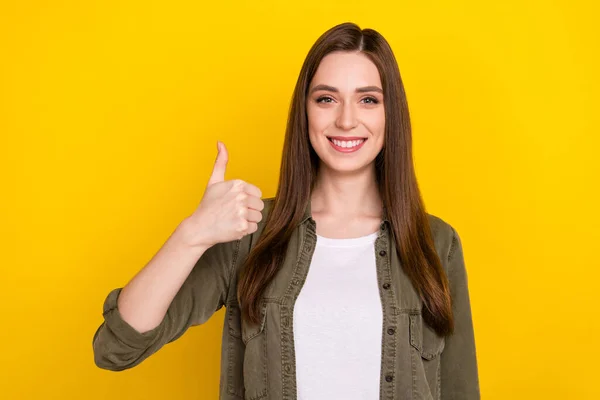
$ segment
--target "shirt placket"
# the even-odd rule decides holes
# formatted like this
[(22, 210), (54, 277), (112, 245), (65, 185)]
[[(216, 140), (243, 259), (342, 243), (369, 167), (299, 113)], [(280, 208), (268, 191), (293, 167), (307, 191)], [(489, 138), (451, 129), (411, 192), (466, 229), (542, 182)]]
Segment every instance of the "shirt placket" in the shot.
[(311, 261), (316, 245), (316, 223), (312, 218), (308, 218), (307, 223), (300, 226), (300, 233), (303, 239), (301, 251), (293, 272), (291, 281), (282, 299), (280, 307), (281, 329), (282, 400), (297, 400), (296, 365), (293, 330), (293, 315), (294, 305), (301, 289), (306, 279)]
[(375, 242), (375, 250), (377, 277), (382, 306), (383, 316), (381, 362), (380, 389), (380, 400), (390, 400), (394, 399), (396, 380), (395, 372), (397, 341), (397, 329), (398, 321), (394, 306), (395, 302), (390, 267), (390, 231), (384, 220), (380, 225), (379, 234)]

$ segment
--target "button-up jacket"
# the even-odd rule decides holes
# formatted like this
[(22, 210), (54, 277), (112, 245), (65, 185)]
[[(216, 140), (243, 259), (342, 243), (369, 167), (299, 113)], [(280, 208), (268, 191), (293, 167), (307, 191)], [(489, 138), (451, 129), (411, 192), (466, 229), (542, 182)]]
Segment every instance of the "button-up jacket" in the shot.
[[(218, 310), (226, 306), (221, 348), (220, 399), (252, 399), (293, 400), (297, 398), (293, 321), (294, 305), (307, 275), (316, 243), (316, 224), (310, 211), (310, 201), (303, 218), (290, 239), (284, 263), (263, 294), (261, 323), (251, 325), (242, 320), (236, 293), (238, 275), (242, 263), (264, 228), (264, 221), (274, 199), (264, 199), (263, 219), (257, 231), (238, 240), (214, 245), (200, 257), (189, 276), (173, 300), (162, 322), (151, 331), (140, 333), (122, 319), (118, 311), (117, 301), (121, 288), (110, 291), (104, 302), (103, 321), (93, 337), (94, 361), (101, 368), (118, 371), (134, 367), (168, 343), (177, 339), (191, 326), (204, 323)], [(480, 398), (474, 335), (466, 272), (461, 241), (455, 229), (439, 217), (428, 214), (436, 249), (449, 279), (456, 329), (451, 336), (441, 337), (424, 322), (422, 315), (423, 303), (402, 269), (391, 234), (390, 222), (384, 214), (374, 246), (378, 284), (383, 313), (380, 388), (380, 400), (415, 400), (420, 399), (471, 400)]]

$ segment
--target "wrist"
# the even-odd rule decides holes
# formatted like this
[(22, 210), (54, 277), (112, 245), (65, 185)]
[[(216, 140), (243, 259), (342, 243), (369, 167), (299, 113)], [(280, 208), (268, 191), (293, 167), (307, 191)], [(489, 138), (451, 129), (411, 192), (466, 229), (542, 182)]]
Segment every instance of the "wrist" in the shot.
[(210, 233), (205, 230), (201, 225), (187, 217), (178, 225), (173, 234), (177, 242), (186, 247), (193, 249), (197, 249), (200, 251), (204, 251), (213, 246), (214, 244), (210, 236)]

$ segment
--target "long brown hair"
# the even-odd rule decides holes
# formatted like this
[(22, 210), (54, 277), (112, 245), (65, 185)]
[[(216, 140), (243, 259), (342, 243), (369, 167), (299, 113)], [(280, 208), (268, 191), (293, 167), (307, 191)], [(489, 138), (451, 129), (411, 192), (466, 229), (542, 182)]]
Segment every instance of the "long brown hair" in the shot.
[(401, 265), (424, 303), (422, 314), (425, 322), (441, 335), (453, 333), (454, 325), (448, 280), (435, 249), (428, 219), (417, 182), (413, 163), (411, 126), (406, 96), (396, 59), (387, 41), (374, 29), (361, 29), (355, 23), (342, 23), (326, 31), (312, 46), (301, 69), (293, 94), (288, 117), (277, 192), (272, 206), (265, 220), (264, 230), (243, 264), (237, 290), (243, 318), (251, 323), (258, 323), (260, 319), (261, 296), (284, 261), (289, 239), (302, 218), (309, 201), (319, 166), (319, 158), (309, 142), (306, 103), (308, 88), (322, 59), (328, 54), (335, 51), (361, 51), (377, 66), (382, 81), (384, 96), (385, 124), (384, 147), (375, 160), (376, 176), (383, 204), (387, 212)]

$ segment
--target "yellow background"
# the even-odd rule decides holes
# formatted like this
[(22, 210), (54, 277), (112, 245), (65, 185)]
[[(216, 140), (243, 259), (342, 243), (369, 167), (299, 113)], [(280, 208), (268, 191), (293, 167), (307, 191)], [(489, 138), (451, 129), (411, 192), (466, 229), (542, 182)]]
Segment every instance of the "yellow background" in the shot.
[(0, 338), (0, 399), (217, 399), (222, 311), (132, 370), (114, 373), (98, 369), (93, 363), (91, 339), (101, 320), (102, 303), (110, 289), (124, 285), (154, 254), (179, 222), (193, 211), (200, 200), (216, 154), (216, 139), (225, 142), (231, 155), (226, 179), (241, 178), (260, 186), (265, 197), (275, 195), (288, 104), (303, 58), (318, 36), (336, 23), (351, 21), (379, 30), (390, 42), (398, 60), (408, 96), (413, 123), (416, 166), (427, 209), (455, 226), (463, 239), (472, 299), (482, 394), (484, 399), (600, 399), (598, 357), (599, 203), (598, 30), (598, 11), (592, 1), (344, 1), (292, 2), (108, 1), (4, 2), (0, 7), (0, 127), (2, 148)]

